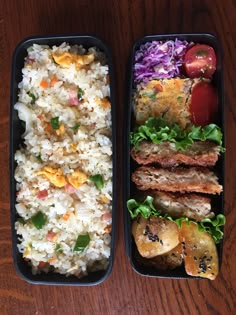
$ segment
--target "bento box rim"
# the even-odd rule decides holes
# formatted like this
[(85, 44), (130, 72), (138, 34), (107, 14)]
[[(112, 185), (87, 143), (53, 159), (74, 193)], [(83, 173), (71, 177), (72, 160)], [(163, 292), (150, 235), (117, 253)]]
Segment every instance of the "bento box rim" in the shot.
[[(10, 154), (9, 163), (9, 169), (10, 201), (11, 223), (12, 250), (13, 262), (17, 274), (25, 281), (32, 284), (70, 286), (94, 286), (102, 283), (109, 277), (112, 271), (114, 262), (115, 242), (115, 237), (116, 233), (115, 229), (116, 215), (116, 190), (117, 170), (116, 166), (117, 162), (117, 157), (115, 111), (115, 94), (114, 71), (111, 48), (100, 36), (94, 33), (84, 33), (82, 34), (63, 34), (37, 35), (26, 37), (17, 44), (12, 54), (11, 65), (10, 92), (10, 112), (9, 135), (9, 150)], [(84, 282), (79, 280), (77, 282), (73, 281), (62, 281), (32, 280), (22, 273), (16, 259), (17, 255), (17, 235), (15, 231), (15, 216), (16, 212), (15, 207), (15, 197), (13, 194), (13, 188), (15, 187), (14, 172), (15, 171), (14, 152), (13, 130), (14, 94), (13, 90), (15, 86), (14, 81), (17, 69), (16, 60), (17, 56), (21, 51), (22, 49), (26, 49), (34, 43), (39, 44), (44, 41), (50, 41), (47, 44), (43, 43), (43, 45), (53, 46), (54, 45), (53, 41), (58, 41), (70, 43), (70, 40), (78, 40), (94, 40), (102, 46), (101, 50), (103, 50), (107, 58), (107, 64), (109, 69), (110, 81), (110, 94), (112, 106), (111, 108), (112, 118), (112, 149), (113, 153), (112, 160), (113, 169), (112, 184), (113, 189), (112, 196), (112, 224), (111, 249), (108, 268), (105, 270), (99, 272), (104, 272), (103, 276), (95, 281)], [(61, 278), (68, 279), (65, 275), (57, 274)], [(83, 44), (78, 42), (78, 46)], [(55, 278), (57, 275), (55, 272)], [(69, 276), (73, 278), (75, 276)]]
[[(190, 32), (192, 33), (176, 33), (154, 34), (145, 35), (137, 39), (132, 46), (129, 57), (128, 62), (126, 76), (128, 83), (126, 86), (125, 93), (124, 109), (125, 117), (124, 121), (126, 127), (130, 127), (131, 121), (131, 99), (133, 79), (133, 72), (132, 70), (136, 49), (149, 41), (162, 40), (160, 41), (172, 40), (176, 38), (189, 41), (199, 37), (208, 38), (216, 42), (219, 54), (219, 63), (221, 67), (221, 76), (222, 78), (220, 83), (221, 93), (220, 101), (221, 105), (222, 122), (223, 138), (223, 147), (226, 142), (225, 117), (225, 113), (224, 109), (225, 105), (224, 90), (224, 62), (223, 64), (224, 55), (220, 39), (213, 33)], [(124, 173), (123, 196), (124, 225), (125, 243), (125, 251), (132, 268), (135, 272), (141, 276), (154, 278), (177, 279), (207, 280), (201, 277), (193, 277), (189, 275), (177, 276), (158, 276), (150, 274), (144, 274), (137, 270), (132, 259), (132, 254), (130, 228), (130, 219), (127, 207), (127, 188), (129, 184), (127, 181), (127, 171), (130, 170), (130, 166), (127, 161), (127, 152), (129, 144), (129, 137), (125, 128), (123, 131), (123, 157)], [(222, 154), (222, 184), (224, 189), (221, 198), (221, 208), (224, 215), (225, 183), (225, 153)], [(224, 238), (219, 245), (219, 249), (221, 254), (219, 258), (219, 270), (222, 263)]]

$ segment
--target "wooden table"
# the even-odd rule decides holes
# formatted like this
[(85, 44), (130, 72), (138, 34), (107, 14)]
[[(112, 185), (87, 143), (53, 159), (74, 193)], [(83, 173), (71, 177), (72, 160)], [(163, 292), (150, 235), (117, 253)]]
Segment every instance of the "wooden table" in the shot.
[[(230, 0), (133, 0), (73, 0), (7, 0), (0, 0), (0, 7), (0, 173), (1, 186), (0, 191), (0, 314), (33, 314), (37, 315), (46, 314), (178, 314), (213, 314), (231, 315), (236, 314), (236, 245), (236, 203), (236, 148), (235, 144), (236, 126), (236, 89), (235, 85), (236, 55), (236, 0)], [(17, 43), (27, 36), (51, 34), (79, 33), (94, 32), (101, 36), (112, 48), (115, 68), (118, 133), (118, 202), (116, 211), (118, 215), (115, 257), (113, 272), (106, 281), (96, 287), (67, 287), (32, 285), (27, 283), (20, 278), (13, 267), (11, 241), (9, 197), (9, 177), (8, 166), (9, 158), (8, 141), (10, 74), (12, 53)], [(208, 281), (156, 279), (141, 277), (132, 270), (125, 253), (122, 211), (122, 133), (125, 70), (129, 53), (134, 41), (147, 34), (179, 33), (177, 32), (210, 32), (216, 34), (223, 44), (225, 65), (225, 106), (227, 139), (225, 203), (225, 212), (227, 219), (225, 231), (223, 264), (220, 275), (215, 281)]]

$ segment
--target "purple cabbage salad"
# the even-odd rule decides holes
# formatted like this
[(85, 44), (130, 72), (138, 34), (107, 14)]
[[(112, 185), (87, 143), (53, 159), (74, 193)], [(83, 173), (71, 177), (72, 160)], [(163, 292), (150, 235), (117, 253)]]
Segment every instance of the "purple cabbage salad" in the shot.
[(183, 64), (183, 58), (187, 50), (191, 47), (193, 43), (188, 43), (187, 41), (183, 41), (176, 39), (174, 40), (176, 41), (170, 40), (164, 42), (160, 41), (156, 41), (148, 42), (140, 46), (140, 49), (136, 52), (135, 56), (134, 73), (134, 80), (136, 83), (141, 82), (146, 82), (153, 79), (159, 79), (170, 78), (180, 76), (180, 69)]

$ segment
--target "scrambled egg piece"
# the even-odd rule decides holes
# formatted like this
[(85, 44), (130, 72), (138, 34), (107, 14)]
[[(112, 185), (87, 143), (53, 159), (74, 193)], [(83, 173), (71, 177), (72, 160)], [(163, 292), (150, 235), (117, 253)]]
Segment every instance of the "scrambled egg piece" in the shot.
[(56, 129), (56, 133), (58, 136), (66, 134), (65, 133), (65, 128), (64, 124), (60, 124), (59, 129)]
[(81, 171), (79, 170), (75, 170), (72, 174), (68, 175), (67, 178), (68, 181), (74, 188), (78, 189), (87, 179), (87, 175)]
[(59, 167), (59, 169), (54, 169), (50, 167), (46, 166), (42, 171), (38, 171), (36, 174), (37, 175), (42, 175), (46, 177), (50, 182), (51, 183), (55, 186), (61, 188), (59, 187), (64, 187), (67, 183), (65, 176), (64, 176), (62, 171)]
[(69, 68), (71, 64), (75, 64), (76, 65), (76, 69), (79, 70), (85, 65), (87, 65), (93, 62), (95, 58), (94, 54), (80, 55), (75, 54), (67, 52), (65, 52), (61, 54), (53, 53), (52, 55), (55, 62), (60, 65), (66, 68)]
[(101, 201), (105, 204), (109, 203), (110, 201), (108, 197), (104, 195), (101, 197)]
[(70, 149), (72, 153), (75, 153), (77, 150), (77, 144), (73, 143), (70, 145)]
[(96, 97), (95, 102), (104, 109), (109, 108), (110, 108), (111, 104), (109, 100), (106, 98), (101, 98), (103, 99)]
[(27, 245), (24, 251), (23, 256), (25, 258), (27, 258), (31, 253), (31, 249), (30, 245)]

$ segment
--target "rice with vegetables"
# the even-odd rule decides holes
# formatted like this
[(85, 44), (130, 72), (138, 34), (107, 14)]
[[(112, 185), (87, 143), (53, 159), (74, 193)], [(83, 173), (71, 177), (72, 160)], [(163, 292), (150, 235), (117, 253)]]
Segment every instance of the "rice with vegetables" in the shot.
[(16, 209), (19, 216), (15, 226), (19, 239), (18, 247), (24, 258), (32, 267), (32, 273), (53, 271), (63, 274), (81, 277), (91, 271), (107, 269), (111, 246), (112, 174), (111, 112), (108, 68), (104, 54), (93, 47), (87, 50), (80, 46), (71, 46), (65, 43), (59, 47), (51, 47), (33, 44), (29, 49), (22, 72), (23, 78), (19, 85), (19, 94), (18, 101), (14, 107), (25, 126), (25, 131), (23, 135), (24, 144), (15, 154), (16, 164), (15, 177), (17, 184), (17, 198)]

